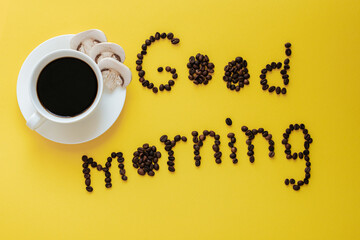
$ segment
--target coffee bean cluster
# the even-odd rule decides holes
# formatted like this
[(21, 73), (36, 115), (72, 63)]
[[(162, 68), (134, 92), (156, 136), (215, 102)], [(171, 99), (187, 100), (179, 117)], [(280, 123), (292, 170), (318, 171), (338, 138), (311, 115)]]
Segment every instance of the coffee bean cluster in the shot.
[[(163, 90), (170, 91), (171, 91), (172, 87), (175, 85), (175, 81), (178, 77), (178, 75), (175, 68), (171, 68), (170, 66), (166, 66), (165, 70), (166, 72), (170, 72), (172, 75), (172, 79), (169, 80), (167, 84), (160, 84), (159, 89), (161, 91), (165, 91)], [(158, 72), (162, 72), (164, 68), (160, 67), (158, 68)], [(156, 93), (157, 91), (157, 90), (153, 92)]]
[[(126, 172), (124, 164), (124, 160), (125, 160), (123, 156), (123, 153), (121, 152), (117, 152), (116, 155), (114, 151), (111, 155), (112, 158), (117, 158), (117, 162), (119, 163), (118, 166), (120, 170), (119, 171), (119, 172), (121, 176), (122, 180), (126, 181), (127, 179)], [(109, 161), (111, 161), (109, 157), (108, 160)]]
[[(309, 154), (309, 149), (310, 145), (313, 141), (304, 124), (290, 124), (283, 135), (283, 138), (282, 143), (285, 147), (285, 151), (286, 157), (288, 160), (292, 159), (296, 160), (297, 158), (301, 159), (305, 159), (306, 163), (305, 172), (305, 176), (303, 180), (299, 180), (296, 185), (294, 179), (285, 179), (285, 184), (287, 185), (292, 184), (295, 191), (298, 191), (302, 185), (307, 184), (309, 183), (311, 167), (310, 159)], [(295, 130), (300, 130), (303, 132), (305, 141), (304, 144), (304, 151), (296, 153), (297, 152), (293, 153), (291, 151), (291, 145), (289, 142), (289, 138), (290, 134)]]
[(112, 152), (110, 157), (108, 157), (104, 167), (100, 164), (93, 160), (93, 158), (88, 158), (88, 156), (84, 155), (82, 157), (83, 165), (83, 171), (85, 179), (86, 190), (89, 192), (93, 192), (93, 188), (89, 185), (91, 184), (90, 173), (90, 166), (97, 169), (99, 171), (103, 171), (105, 174), (105, 186), (106, 188), (110, 188), (112, 187), (111, 178), (111, 172), (110, 174), (109, 169), (111, 166), (112, 160), (116, 157), (119, 163), (118, 167), (120, 168), (120, 173), (122, 177), (122, 180), (126, 181), (127, 179), (126, 172), (124, 168), (124, 162), (123, 153), (121, 152), (117, 152), (119, 153)]
[(174, 151), (172, 150), (176, 145), (176, 143), (182, 140), (184, 142), (188, 141), (186, 140), (188, 139), (184, 136), (176, 135), (174, 138), (174, 140), (170, 140), (167, 135), (164, 135), (160, 137), (160, 142), (161, 142), (165, 144), (165, 150), (167, 151), (168, 155), (168, 159), (167, 166), (168, 164), (168, 169), (170, 172), (174, 172), (175, 170), (175, 162)]
[(159, 170), (159, 166), (158, 161), (161, 157), (161, 153), (157, 150), (155, 146), (151, 146), (147, 143), (146, 143), (141, 147), (140, 147), (133, 153), (133, 157), (132, 161), (133, 163), (133, 167), (138, 169), (138, 171), (137, 171), (139, 175), (145, 175), (146, 173), (150, 176), (154, 176), (155, 175), (155, 171), (154, 170), (158, 171)]
[(194, 145), (193, 144), (194, 152), (194, 156), (195, 164), (197, 167), (201, 165), (201, 162), (200, 149), (203, 145), (203, 143), (205, 140), (207, 136), (213, 137), (215, 139), (214, 144), (212, 148), (215, 153), (214, 155), (216, 164), (220, 164), (222, 162), (221, 160), (222, 152), (221, 152), (219, 147), (221, 142), (220, 141), (220, 135), (218, 135), (213, 131), (204, 130), (203, 133), (199, 137), (199, 133), (197, 131), (193, 131), (192, 133)]
[[(291, 59), (287, 58), (284, 61), (284, 65), (280, 62), (277, 63), (273, 62), (271, 64), (267, 64), (265, 68), (261, 70), (260, 81), (261, 86), (262, 84), (262, 88), (265, 92), (267, 90), (271, 93), (275, 91), (277, 95), (282, 94), (286, 94), (287, 92), (286, 87), (280, 88), (282, 87), (276, 86), (269, 86), (268, 82), (266, 78), (266, 74), (271, 71), (277, 69), (281, 69), (283, 65), (283, 69), (279, 72), (281, 73), (284, 85), (287, 86), (289, 83), (289, 78), (288, 71), (290, 68), (290, 60)], [(291, 48), (291, 43), (286, 43), (285, 46), (286, 49), (285, 52), (288, 57), (291, 55), (291, 51), (290, 46)]]
[[(173, 80), (169, 80), (168, 84), (163, 85), (162, 83), (159, 87), (159, 88), (154, 85), (154, 83), (150, 82), (151, 81), (145, 79), (145, 72), (142, 67), (144, 57), (147, 53), (147, 49), (157, 40), (164, 39), (166, 38), (171, 41), (171, 43), (175, 45), (179, 43), (180, 42), (179, 38), (174, 38), (174, 34), (170, 32), (166, 34), (165, 32), (162, 33), (156, 32), (154, 36), (153, 35), (148, 38), (150, 39), (146, 39), (144, 45), (143, 43), (141, 47), (141, 51), (138, 55), (137, 53), (136, 68), (137, 72), (138, 70), (139, 81), (141, 82), (142, 86), (152, 90), (155, 94), (156, 93), (160, 90), (161, 91), (165, 91), (163, 90), (171, 91), (171, 86), (175, 85)], [(173, 79), (177, 79), (178, 76), (176, 72), (176, 69), (172, 68), (170, 68), (169, 73), (171, 69), (172, 77)], [(158, 68), (158, 72), (162, 72), (162, 68)], [(168, 69), (169, 67), (165, 68)]]
[(248, 138), (246, 141), (246, 143), (248, 146), (248, 150), (247, 154), (249, 157), (250, 162), (252, 163), (255, 161), (254, 152), (254, 145), (252, 144), (252, 140), (254, 139), (257, 134), (262, 134), (263, 137), (268, 141), (269, 145), (269, 157), (272, 158), (275, 156), (274, 147), (275, 143), (272, 139), (272, 135), (267, 132), (269, 131), (265, 131), (264, 128), (252, 129), (251, 131), (247, 126), (243, 126), (241, 129), (245, 134)]
[(211, 63), (208, 56), (199, 53), (195, 56), (196, 57), (192, 56), (189, 58), (189, 63), (187, 63), (187, 66), (189, 70), (189, 74), (188, 78), (196, 85), (201, 84), (207, 85), (212, 78), (212, 74), (214, 73), (214, 69), (215, 65)]
[(238, 159), (236, 157), (237, 148), (234, 145), (236, 142), (235, 134), (233, 133), (228, 133), (227, 137), (231, 140), (229, 141), (228, 145), (231, 149), (231, 154), (229, 155), (232, 160), (232, 161), (234, 164), (238, 163)]
[(236, 57), (234, 61), (228, 62), (228, 66), (227, 64), (224, 69), (225, 73), (224, 77), (223, 75), (223, 79), (227, 84), (227, 88), (231, 90), (241, 91), (239, 90), (250, 83), (249, 82), (250, 75), (248, 72), (247, 63), (246, 59), (245, 61), (242, 57)]

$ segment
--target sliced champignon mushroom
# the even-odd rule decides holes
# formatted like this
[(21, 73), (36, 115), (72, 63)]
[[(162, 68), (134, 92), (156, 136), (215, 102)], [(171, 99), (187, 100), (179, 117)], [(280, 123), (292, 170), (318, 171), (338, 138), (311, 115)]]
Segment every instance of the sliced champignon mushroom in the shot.
[(114, 43), (107, 42), (103, 42), (95, 45), (91, 48), (89, 55), (93, 60), (97, 63), (104, 58), (109, 57), (113, 58), (123, 63), (125, 59), (125, 52), (123, 48), (119, 45)]
[(107, 38), (103, 32), (97, 29), (92, 29), (77, 34), (71, 38), (70, 43), (70, 48), (76, 50), (77, 50), (86, 54), (90, 54), (89, 53), (92, 47), (96, 44), (103, 42), (107, 42)]
[(108, 88), (112, 90), (116, 88), (117, 86), (121, 86), (125, 88), (128, 86), (131, 81), (132, 75), (130, 69), (122, 63), (112, 58), (107, 57), (99, 61), (98, 65), (102, 73), (104, 83)]

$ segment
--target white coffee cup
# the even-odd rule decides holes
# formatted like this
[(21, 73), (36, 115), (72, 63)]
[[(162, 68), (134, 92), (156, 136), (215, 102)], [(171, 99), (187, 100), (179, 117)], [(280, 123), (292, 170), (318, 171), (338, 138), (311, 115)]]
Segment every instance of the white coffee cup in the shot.
[[(29, 87), (31, 102), (35, 109), (34, 113), (31, 116), (27, 121), (27, 125), (30, 129), (34, 130), (41, 126), (45, 121), (49, 121), (57, 123), (66, 124), (73, 123), (81, 120), (85, 118), (91, 114), (97, 107), (102, 95), (103, 91), (103, 80), (101, 72), (99, 68), (95, 62), (91, 58), (85, 54), (81, 52), (69, 49), (60, 49), (52, 52), (42, 58), (39, 62), (35, 63), (35, 66), (30, 78), (30, 83)], [(65, 57), (70, 57), (75, 58), (81, 60), (90, 66), (94, 72), (96, 76), (98, 87), (96, 96), (93, 102), (90, 107), (80, 114), (73, 117), (64, 117), (56, 115), (52, 113), (43, 107), (39, 100), (37, 93), (37, 82), (40, 74), (43, 69), (51, 62), (57, 59)]]

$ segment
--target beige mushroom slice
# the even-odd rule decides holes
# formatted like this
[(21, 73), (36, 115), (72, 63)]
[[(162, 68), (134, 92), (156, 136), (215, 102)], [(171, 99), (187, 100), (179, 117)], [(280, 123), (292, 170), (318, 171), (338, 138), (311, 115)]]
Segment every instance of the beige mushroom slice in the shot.
[(102, 73), (103, 78), (105, 86), (109, 88), (111, 90), (115, 89), (117, 86), (121, 86), (125, 88), (130, 84), (132, 77), (132, 75), (130, 69), (122, 63), (118, 61), (113, 58), (107, 57), (99, 61), (98, 65)]
[(92, 47), (96, 44), (103, 42), (107, 42), (107, 38), (103, 32), (97, 29), (92, 29), (77, 34), (71, 38), (70, 43), (70, 48), (76, 50), (77, 50), (86, 54), (90, 54), (89, 53)]
[(119, 45), (114, 43), (106, 42), (105, 42), (94, 45), (90, 51), (89, 56), (97, 63), (101, 60), (107, 57), (110, 57), (115, 59), (123, 63), (125, 60), (125, 52), (123, 48)]

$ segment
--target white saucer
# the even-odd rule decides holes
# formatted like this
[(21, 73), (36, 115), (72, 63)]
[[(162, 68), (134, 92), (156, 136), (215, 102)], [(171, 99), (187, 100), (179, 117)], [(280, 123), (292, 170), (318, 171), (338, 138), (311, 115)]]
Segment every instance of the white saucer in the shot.
[[(64, 124), (54, 123), (47, 121), (36, 130), (41, 136), (58, 143), (71, 144), (83, 143), (91, 140), (99, 136), (111, 127), (121, 113), (125, 101), (126, 93), (126, 89), (118, 87), (112, 91), (109, 90), (104, 87), (104, 92), (97, 108), (92, 114), (85, 119), (71, 124)], [(45, 55), (55, 50), (62, 49), (70, 49), (70, 45), (69, 42), (73, 34), (63, 35), (52, 38), (42, 43), (31, 52), (22, 65), (18, 78), (17, 85), (17, 96), (18, 104), (23, 115), (26, 121), (30, 117), (35, 110), (31, 102), (29, 94), (29, 78), (32, 72), (33, 64)]]

